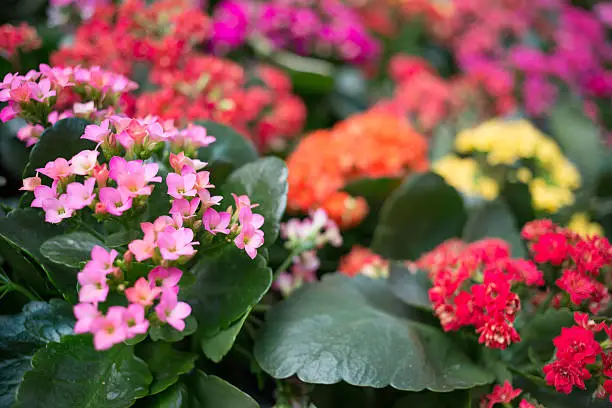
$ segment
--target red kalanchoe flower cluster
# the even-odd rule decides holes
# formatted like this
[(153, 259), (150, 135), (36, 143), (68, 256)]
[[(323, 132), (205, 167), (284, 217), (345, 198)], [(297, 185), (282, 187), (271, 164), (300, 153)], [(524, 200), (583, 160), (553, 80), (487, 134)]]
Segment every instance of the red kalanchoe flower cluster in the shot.
[(445, 331), (457, 330), (466, 326), (473, 326), (480, 335), (479, 342), (491, 348), (504, 349), (513, 343), (520, 341), (520, 337), (514, 326), (515, 317), (521, 308), (520, 298), (512, 290), (513, 285), (522, 284), (529, 286), (544, 284), (542, 274), (530, 261), (510, 258), (510, 246), (500, 239), (485, 239), (469, 244), (454, 240), (448, 241), (416, 261), (417, 266), (427, 271), (432, 281), (433, 286), (429, 291), (429, 297), (435, 313), (440, 320), (442, 327)]
[(17, 26), (7, 24), (0, 26), (0, 56), (9, 60), (13, 60), (18, 50), (26, 52), (39, 48), (41, 46), (42, 42), (35, 29), (24, 22)]
[(535, 262), (542, 264), (549, 264), (561, 271), (554, 284), (564, 292), (556, 294), (553, 300), (553, 305), (559, 307), (564, 305), (583, 310), (587, 309), (596, 314), (610, 303), (610, 295), (607, 288), (610, 280), (608, 274), (602, 272), (612, 260), (612, 247), (606, 238), (598, 236), (584, 237), (577, 234), (568, 229), (559, 227), (549, 220), (536, 220), (525, 225), (521, 235), (527, 240)]
[[(503, 385), (496, 385), (491, 393), (484, 396), (480, 403), (480, 408), (493, 408), (499, 404), (507, 407), (512, 402), (522, 393), (522, 389), (513, 387), (508, 381), (505, 381)], [(537, 406), (525, 399), (522, 399), (519, 404), (519, 408), (534, 408)]]

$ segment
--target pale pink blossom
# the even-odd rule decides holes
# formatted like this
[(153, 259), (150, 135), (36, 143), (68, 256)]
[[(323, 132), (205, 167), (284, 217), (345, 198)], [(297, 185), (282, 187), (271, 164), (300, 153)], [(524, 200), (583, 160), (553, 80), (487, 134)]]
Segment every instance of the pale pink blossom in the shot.
[(196, 174), (196, 179), (195, 188), (196, 188), (198, 192), (211, 188), (212, 188), (216, 187), (214, 185), (210, 183), (210, 173), (207, 171), (201, 171)]
[(107, 165), (105, 164), (99, 165), (101, 164), (96, 164), (93, 169), (92, 171), (92, 175), (96, 180), (98, 187), (101, 188), (106, 187), (107, 182), (109, 177), (109, 171)]
[(35, 199), (31, 202), (31, 207), (38, 208), (43, 208), (43, 202), (48, 199), (52, 199), (57, 198), (57, 184), (58, 183), (54, 182), (51, 187), (45, 185), (41, 185), (34, 188), (34, 193)]
[(86, 103), (74, 103), (73, 108), (73, 110), (74, 114), (78, 115), (82, 115), (86, 116), (96, 111), (96, 109), (94, 101), (90, 101)]
[(187, 147), (199, 148), (200, 147), (206, 147), (216, 141), (216, 137), (208, 136), (205, 128), (201, 126), (189, 124), (187, 128), (181, 131), (180, 132), (180, 137), (186, 142), (184, 142)]
[(187, 257), (192, 256), (197, 252), (192, 246), (198, 243), (192, 241), (194, 237), (193, 231), (188, 228), (183, 228), (175, 229), (171, 227), (168, 227), (158, 235), (157, 242), (161, 255), (164, 260), (176, 260), (183, 256)]
[(110, 187), (105, 187), (100, 190), (99, 195), (99, 199), (102, 204), (108, 213), (117, 216), (121, 216), (125, 211), (129, 210), (132, 206), (132, 198), (123, 191)]
[(127, 245), (130, 251), (134, 256), (139, 263), (147, 259), (152, 258), (155, 252), (156, 245), (154, 240), (148, 239), (145, 235), (145, 239), (141, 240), (134, 240)]
[(257, 253), (257, 249), (263, 245), (264, 241), (264, 235), (262, 231), (255, 229), (252, 225), (248, 224), (243, 226), (238, 236), (234, 240), (235, 245), (240, 249), (244, 249), (248, 256), (252, 259), (256, 258)]
[(143, 276), (135, 282), (134, 286), (129, 288), (125, 290), (125, 295), (129, 302), (139, 304), (143, 306), (151, 306), (153, 302), (158, 296), (162, 291), (162, 289), (150, 284)]
[(185, 166), (182, 174), (173, 173), (169, 173), (166, 179), (166, 183), (168, 187), (168, 195), (174, 198), (193, 197), (198, 193), (195, 187), (196, 183), (196, 174), (191, 171), (194, 170)]
[(98, 165), (97, 160), (100, 152), (93, 150), (83, 150), (71, 158), (70, 163), (71, 170), (73, 174), (80, 175), (91, 175), (96, 165)]
[(214, 235), (218, 232), (224, 234), (229, 234), (230, 230), (228, 227), (231, 219), (231, 214), (227, 212), (218, 212), (212, 208), (208, 208), (203, 216), (203, 223), (206, 230)]
[(137, 304), (130, 304), (124, 312), (124, 322), (126, 326), (127, 330), (127, 338), (132, 338), (139, 334), (146, 334), (149, 326), (149, 321), (145, 319), (145, 309), (143, 305)]
[(105, 301), (107, 297), (109, 290), (107, 283), (107, 274), (105, 270), (96, 267), (96, 265), (90, 265), (88, 264), (82, 271), (77, 274), (77, 280), (81, 286), (79, 290), (79, 302), (96, 303)]
[(86, 207), (90, 205), (93, 201), (95, 197), (94, 190), (95, 183), (95, 179), (89, 177), (83, 184), (76, 182), (70, 183), (66, 188), (68, 198), (67, 198), (69, 206), (73, 209), (78, 210)]
[(201, 201), (203, 209), (204, 208), (209, 208), (209, 207), (217, 205), (222, 201), (223, 197), (221, 196), (211, 196), (210, 192), (207, 190), (200, 190), (199, 192), (198, 190), (198, 195)]
[(178, 285), (183, 273), (180, 269), (174, 267), (164, 268), (166, 267), (156, 266), (148, 275), (148, 279), (151, 285), (154, 285), (161, 288), (165, 290), (168, 289), (178, 292)]
[(167, 227), (171, 226), (179, 229), (183, 225), (176, 225), (176, 220), (169, 216), (160, 216), (152, 223), (148, 222), (144, 222), (140, 224), (142, 230), (146, 239), (153, 241), (157, 240), (157, 237), (160, 232), (164, 231)]
[(23, 186), (18, 190), (25, 191), (35, 191), (36, 188), (41, 186), (41, 179), (37, 176), (33, 177), (30, 177), (23, 180)]
[(251, 208), (255, 208), (259, 205), (257, 204), (251, 204), (250, 199), (247, 195), (243, 195), (239, 196), (233, 193), (231, 193), (231, 194), (235, 201), (236, 207), (236, 212), (238, 213), (245, 207)]
[(37, 83), (32, 82), (28, 82), (30, 94), (31, 98), (39, 102), (45, 102), (52, 97), (56, 95), (56, 91), (51, 89), (51, 83), (49, 79), (43, 78)]
[(91, 329), (94, 334), (94, 346), (96, 350), (104, 350), (108, 349), (114, 345), (122, 342), (127, 339), (127, 328), (124, 319), (125, 308), (120, 306), (111, 306), (108, 310), (106, 316), (97, 317), (92, 323)]
[(108, 274), (115, 273), (116, 269), (114, 263), (118, 255), (117, 251), (113, 249), (107, 251), (103, 246), (95, 245), (91, 251), (91, 259), (92, 265), (104, 271)]
[(63, 219), (70, 218), (73, 214), (73, 210), (68, 202), (68, 198), (67, 194), (63, 194), (58, 198), (47, 198), (42, 201), (42, 208), (45, 212), (45, 221), (51, 223), (60, 223)]
[(95, 305), (90, 303), (80, 303), (75, 305), (73, 309), (74, 314), (77, 320), (74, 327), (74, 334), (80, 334), (90, 332), (93, 321), (98, 317), (102, 315), (101, 314)]
[(262, 215), (253, 213), (252, 212), (250, 207), (243, 207), (239, 213), (239, 220), (242, 226), (250, 225), (255, 229), (259, 229), (264, 223), (264, 218)]
[(35, 170), (40, 173), (41, 173), (54, 180), (60, 180), (65, 178), (71, 175), (72, 173), (69, 163), (66, 159), (62, 158), (58, 158), (55, 160), (47, 163), (44, 168), (39, 168)]
[(121, 157), (115, 156), (109, 161), (109, 177), (117, 182), (118, 188), (126, 193), (131, 197), (142, 195), (150, 195), (152, 191), (152, 186), (148, 185), (149, 182), (161, 182), (161, 177), (157, 176), (158, 168), (158, 163), (143, 164), (142, 160), (127, 161)]
[(84, 134), (80, 138), (85, 139), (98, 143), (101, 143), (111, 134), (110, 121), (107, 119), (102, 121), (100, 125), (93, 124), (86, 126)]
[(190, 201), (186, 199), (182, 198), (173, 200), (172, 206), (170, 212), (171, 215), (175, 216), (179, 216), (183, 219), (189, 219), (195, 216), (195, 214), (199, 208), (200, 200), (199, 198), (194, 198)]
[(184, 319), (191, 314), (191, 308), (186, 302), (178, 302), (177, 294), (170, 290), (165, 290), (162, 294), (160, 302), (155, 308), (156, 313), (160, 321), (166, 322), (179, 331), (183, 331), (185, 327)]
[(38, 124), (34, 125), (30, 124), (26, 124), (26, 125), (18, 130), (17, 134), (17, 138), (22, 141), (26, 143), (26, 147), (29, 147), (37, 143), (40, 137), (44, 130), (44, 127)]
[(170, 153), (169, 160), (170, 165), (174, 170), (175, 172), (180, 174), (185, 166), (193, 169), (196, 171), (201, 169), (205, 167), (207, 163), (196, 159), (192, 159), (186, 156), (184, 152), (177, 153), (179, 154)]

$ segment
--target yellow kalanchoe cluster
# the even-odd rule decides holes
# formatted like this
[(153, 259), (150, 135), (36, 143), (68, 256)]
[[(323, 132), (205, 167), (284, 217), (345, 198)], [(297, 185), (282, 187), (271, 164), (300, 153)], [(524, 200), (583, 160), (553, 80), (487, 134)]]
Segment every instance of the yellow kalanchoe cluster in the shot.
[(479, 196), (490, 200), (498, 195), (501, 181), (505, 178), (512, 178), (528, 184), (532, 196), (534, 209), (552, 214), (563, 207), (574, 204), (574, 190), (580, 186), (580, 175), (577, 169), (564, 155), (556, 143), (526, 120), (509, 120), (495, 119), (486, 122), (475, 128), (462, 131), (456, 136), (455, 149), (460, 155), (473, 155), (483, 158), (484, 162), (480, 164), (473, 158), (462, 158), (452, 155), (443, 158), (433, 165), (434, 170), (446, 179), (448, 183), (466, 194)]
[(589, 216), (585, 213), (575, 213), (570, 220), (568, 224), (569, 229), (584, 237), (589, 236), (603, 236), (604, 234), (603, 229), (601, 225), (595, 222), (590, 222)]

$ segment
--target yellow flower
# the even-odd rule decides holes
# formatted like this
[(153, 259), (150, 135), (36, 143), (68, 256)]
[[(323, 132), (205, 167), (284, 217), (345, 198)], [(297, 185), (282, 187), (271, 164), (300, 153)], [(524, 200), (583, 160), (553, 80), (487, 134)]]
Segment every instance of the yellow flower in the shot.
[(463, 193), (471, 195), (480, 195), (478, 186), (476, 180), (479, 170), (477, 162), (473, 159), (469, 158), (462, 158), (452, 155), (447, 155), (434, 163), (431, 170), (443, 177), (447, 183)]
[(551, 176), (554, 181), (559, 185), (568, 188), (572, 189), (576, 189), (580, 186), (581, 182), (581, 178), (579, 173), (575, 166), (570, 162), (566, 158), (563, 161), (556, 164), (551, 170)]
[(477, 183), (479, 188), (480, 195), (484, 198), (488, 200), (492, 200), (498, 197), (499, 193), (499, 186), (497, 182), (493, 179), (489, 177), (483, 176), (479, 178)]
[(603, 229), (601, 225), (595, 222), (590, 222), (588, 215), (585, 213), (575, 213), (570, 220), (568, 227), (571, 230), (584, 237), (589, 236), (603, 236)]
[(574, 194), (568, 189), (546, 183), (546, 181), (540, 178), (536, 178), (529, 184), (529, 188), (533, 201), (534, 209), (544, 211), (552, 214), (561, 208), (573, 204), (574, 200)]
[(527, 183), (532, 179), (533, 175), (531, 171), (527, 168), (526, 167), (522, 167), (517, 170), (516, 175), (517, 179), (521, 182), (523, 183)]

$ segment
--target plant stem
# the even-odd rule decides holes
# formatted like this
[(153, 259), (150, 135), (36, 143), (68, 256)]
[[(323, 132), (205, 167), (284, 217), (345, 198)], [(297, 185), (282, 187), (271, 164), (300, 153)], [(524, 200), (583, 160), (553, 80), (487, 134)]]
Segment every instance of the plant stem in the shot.
[(281, 273), (287, 269), (290, 265), (294, 257), (299, 255), (302, 252), (298, 250), (293, 250), (283, 262), (276, 270), (274, 273), (273, 277), (273, 281), (275, 281)]
[(82, 221), (84, 220), (79, 219), (77, 224), (85, 229), (101, 241), (104, 242), (105, 240), (104, 236), (103, 236), (99, 233), (93, 228)]
[(11, 282), (9, 286), (17, 292), (20, 293), (28, 298), (29, 300), (34, 301), (42, 300), (40, 297), (35, 295), (30, 291), (24, 287), (20, 285), (13, 282)]

